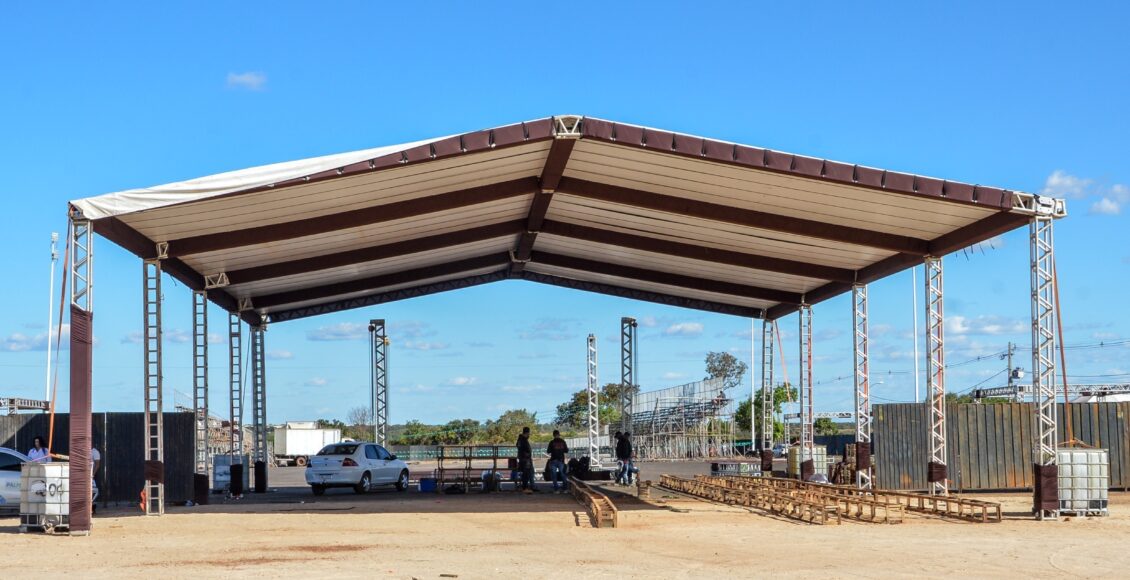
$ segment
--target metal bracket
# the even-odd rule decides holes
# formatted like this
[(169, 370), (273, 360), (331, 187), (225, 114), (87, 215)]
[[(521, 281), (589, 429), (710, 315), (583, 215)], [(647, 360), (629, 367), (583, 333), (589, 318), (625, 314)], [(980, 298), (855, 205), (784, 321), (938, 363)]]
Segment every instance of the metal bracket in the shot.
[(154, 259), (161, 260), (168, 259), (168, 251), (169, 245), (167, 241), (165, 242), (156, 242), (156, 258)]
[(518, 259), (514, 249), (509, 250), (510, 259), (512, 263), (520, 263), (525, 264), (530, 262), (530, 258), (522, 259)]
[(239, 298), (237, 308), (239, 312), (253, 310), (252, 301), (250, 297), (246, 297), (244, 298)]
[(225, 287), (229, 285), (230, 283), (226, 272), (222, 272), (212, 275), (205, 275), (205, 290)]
[(581, 138), (581, 132), (583, 116), (566, 115), (564, 116), (558, 116), (554, 117), (554, 136), (558, 139), (577, 139)]
[(1012, 212), (1021, 213), (1037, 216), (1049, 216), (1057, 219), (1067, 216), (1066, 201), (1061, 199), (1020, 192), (1012, 192)]

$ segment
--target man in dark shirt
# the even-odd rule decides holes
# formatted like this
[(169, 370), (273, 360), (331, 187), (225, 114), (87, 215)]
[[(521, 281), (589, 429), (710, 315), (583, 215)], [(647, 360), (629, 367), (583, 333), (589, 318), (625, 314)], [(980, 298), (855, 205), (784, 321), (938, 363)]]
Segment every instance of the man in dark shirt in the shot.
[(616, 446), (616, 456), (621, 465), (617, 478), (617, 482), (626, 485), (630, 485), (632, 480), (632, 474), (636, 471), (632, 462), (632, 456), (633, 452), (630, 437), (630, 433), (625, 432), (621, 436)]
[(529, 441), (530, 431), (530, 427), (524, 427), (516, 442), (518, 465), (521, 476), (521, 483), (524, 493), (532, 493), (535, 491), (533, 482), (534, 476), (534, 472), (532, 460), (532, 449)]
[(565, 477), (565, 457), (569, 450), (567, 443), (561, 438), (559, 430), (553, 430), (553, 438), (547, 447), (546, 452), (550, 457), (548, 465), (553, 482), (553, 490), (558, 493), (565, 493), (568, 488)]

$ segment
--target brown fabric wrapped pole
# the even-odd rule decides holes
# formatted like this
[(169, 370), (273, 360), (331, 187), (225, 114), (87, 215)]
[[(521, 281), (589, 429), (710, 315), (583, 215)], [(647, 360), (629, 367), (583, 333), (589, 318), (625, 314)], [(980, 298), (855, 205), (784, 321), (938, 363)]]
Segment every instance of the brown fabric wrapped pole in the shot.
[(927, 475), (927, 479), (928, 483), (944, 482), (947, 478), (947, 466), (944, 464), (936, 462), (930, 462), (928, 466)]
[(1059, 509), (1058, 484), (1058, 465), (1044, 465), (1034, 464), (1034, 512), (1045, 511), (1054, 511)]
[(268, 485), (267, 472), (267, 466), (265, 462), (261, 460), (254, 462), (254, 474), (255, 478), (254, 489), (255, 493), (266, 493)]
[(871, 443), (859, 443), (856, 446), (855, 471), (865, 471), (871, 467)]
[(199, 505), (207, 505), (209, 502), (209, 486), (207, 474), (196, 473), (193, 477), (193, 498), (195, 503)]
[(766, 474), (770, 474), (773, 470), (773, 454), (772, 450), (764, 449), (760, 451), (760, 463), (761, 471)]
[(230, 466), (230, 483), (229, 487), (231, 496), (242, 496), (243, 492), (243, 475), (244, 465), (237, 463)]
[(91, 444), (92, 342), (92, 313), (72, 305), (71, 310), (70, 371), (69, 480), (69, 533), (73, 535), (88, 535), (91, 530), (92, 496), (92, 478), (90, 458)]
[(146, 481), (157, 483), (165, 483), (164, 470), (164, 466), (163, 462), (154, 460), (146, 460), (144, 463), (144, 477)]
[(802, 481), (807, 481), (813, 476), (815, 472), (814, 467), (814, 461), (810, 459), (802, 462), (800, 468)]

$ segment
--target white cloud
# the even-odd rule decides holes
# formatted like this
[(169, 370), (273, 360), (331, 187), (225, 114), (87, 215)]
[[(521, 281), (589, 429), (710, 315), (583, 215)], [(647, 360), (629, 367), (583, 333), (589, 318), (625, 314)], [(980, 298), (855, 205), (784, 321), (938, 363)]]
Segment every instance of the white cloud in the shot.
[(1102, 331), (1092, 333), (1092, 339), (1103, 341), (1108, 340), (1113, 340), (1120, 337), (1118, 334), (1112, 332)]
[(692, 322), (683, 322), (670, 325), (663, 332), (664, 336), (695, 337), (701, 335), (704, 329), (702, 323)]
[(1107, 197), (1103, 197), (1098, 201), (1092, 204), (1089, 211), (1090, 214), (1117, 215), (1121, 213), (1121, 207), (1120, 203)]
[(638, 319), (638, 325), (649, 328), (657, 326), (659, 323), (655, 316), (646, 316)]
[[(441, 342), (417, 341), (409, 340), (399, 345), (401, 348), (409, 350), (428, 351), (443, 350), (449, 348), (450, 344)], [(394, 341), (392, 345), (397, 346)]]
[(506, 385), (499, 388), (504, 392), (528, 392), (540, 390), (544, 387), (539, 385)]
[(320, 377), (313, 377), (304, 382), (305, 386), (314, 386), (318, 387), (327, 385), (328, 383), (327, 379)]
[(457, 376), (449, 380), (447, 384), (455, 386), (467, 386), (477, 383), (477, 377)]
[[(31, 335), (17, 332), (0, 339), (0, 351), (9, 352), (44, 351), (50, 346), (54, 348), (56, 333), (53, 328), (50, 333), (44, 332)], [(64, 324), (60, 327), (62, 331), (59, 343), (61, 349), (69, 349), (69, 324)]]
[(358, 323), (353, 323), (345, 322), (321, 327), (307, 332), (307, 339), (313, 341), (330, 341), (359, 340), (366, 339), (369, 331), (367, 325)]
[(182, 329), (163, 330), (162, 336), (165, 341), (180, 344), (189, 343), (192, 339), (191, 333)]
[(264, 89), (267, 81), (266, 73), (249, 71), (241, 73), (228, 72), (226, 79), (226, 84), (228, 88), (255, 91), (260, 91)]
[(208, 333), (207, 340), (209, 344), (217, 344), (222, 342), (226, 342), (226, 338), (217, 333)]
[(134, 331), (129, 333), (120, 340), (120, 344), (141, 344), (143, 340), (143, 334), (139, 331)]
[(945, 332), (954, 335), (998, 335), (1022, 333), (1029, 328), (1027, 324), (1020, 320), (994, 315), (982, 315), (975, 318), (970, 318), (962, 316), (950, 316), (945, 319)]
[(668, 371), (670, 372), (666, 372), (662, 375), (662, 379), (667, 380), (675, 380), (682, 379), (686, 377), (686, 373), (676, 372), (672, 372)]
[(567, 319), (555, 318), (541, 318), (528, 330), (519, 332), (519, 338), (523, 340), (538, 340), (561, 341), (574, 339), (578, 335), (571, 329), (576, 321)]
[(1044, 188), (1041, 190), (1041, 194), (1057, 197), (1074, 198), (1081, 198), (1086, 196), (1089, 188), (1093, 184), (1093, 180), (1078, 177), (1069, 174), (1062, 170), (1055, 170), (1052, 174), (1047, 177)]
[(294, 358), (294, 354), (288, 350), (269, 350), (266, 355), (267, 358), (271, 360), (289, 360)]
[(436, 331), (430, 328), (428, 324), (421, 321), (409, 320), (389, 323), (388, 328), (388, 333), (390, 337), (397, 338), (416, 339), (435, 335)]
[(483, 341), (473, 341), (467, 343), (467, 346), (473, 348), (489, 348), (494, 346), (493, 342)]

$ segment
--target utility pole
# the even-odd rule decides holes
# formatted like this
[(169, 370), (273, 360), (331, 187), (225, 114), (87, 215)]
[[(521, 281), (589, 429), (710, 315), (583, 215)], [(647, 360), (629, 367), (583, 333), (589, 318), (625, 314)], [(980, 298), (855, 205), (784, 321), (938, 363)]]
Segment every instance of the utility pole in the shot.
[(48, 310), (49, 314), (47, 332), (46, 349), (47, 363), (44, 401), (51, 401), (51, 344), (53, 320), (53, 291), (55, 268), (58, 258), (57, 245), (59, 234), (54, 231), (51, 235), (51, 267), (49, 280), (48, 299)]

